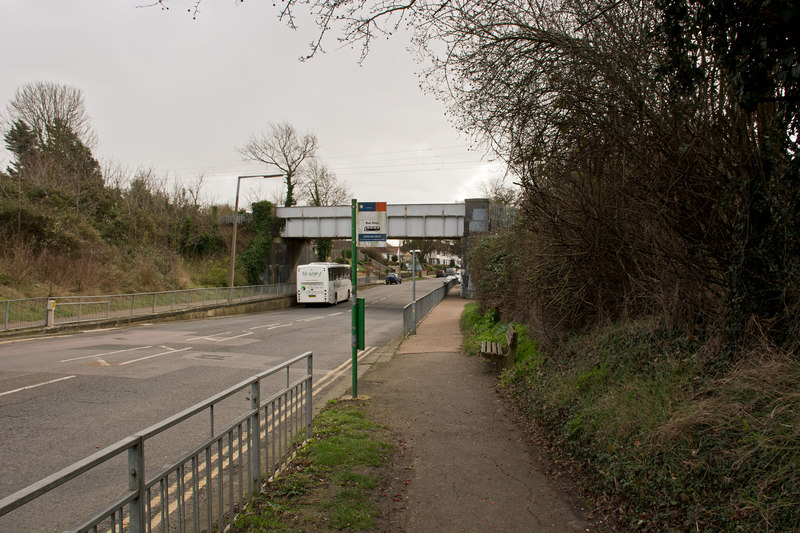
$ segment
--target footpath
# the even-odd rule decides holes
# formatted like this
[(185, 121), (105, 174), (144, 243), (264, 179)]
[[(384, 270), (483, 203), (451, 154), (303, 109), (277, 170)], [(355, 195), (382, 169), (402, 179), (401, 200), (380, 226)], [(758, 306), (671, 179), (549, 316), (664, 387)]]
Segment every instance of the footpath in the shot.
[(390, 488), (385, 511), (390, 520), (380, 528), (387, 531), (430, 532), (580, 532), (595, 531), (585, 517), (589, 513), (549, 476), (522, 429), (514, 424), (513, 415), (496, 392), (496, 375), (492, 367), (479, 357), (468, 357), (463, 354), (460, 318), (466, 301), (454, 294), (445, 298), (419, 325), (416, 334), (405, 339), (390, 358), (379, 362), (359, 379), (359, 396), (369, 399), (369, 418), (390, 427), (397, 436), (401, 451), (394, 460), (395, 484)]

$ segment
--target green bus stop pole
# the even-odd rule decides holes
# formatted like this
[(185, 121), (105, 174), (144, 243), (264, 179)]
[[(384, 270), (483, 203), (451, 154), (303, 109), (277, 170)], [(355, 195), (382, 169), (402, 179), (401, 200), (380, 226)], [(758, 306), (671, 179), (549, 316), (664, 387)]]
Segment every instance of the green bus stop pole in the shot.
[(351, 320), (351, 339), (352, 361), (351, 365), (352, 369), (352, 399), (357, 398), (357, 367), (358, 337), (358, 327), (357, 272), (357, 223), (356, 219), (357, 211), (357, 200), (352, 198), (351, 212), (352, 230), (351, 253), (351, 273), (352, 295)]

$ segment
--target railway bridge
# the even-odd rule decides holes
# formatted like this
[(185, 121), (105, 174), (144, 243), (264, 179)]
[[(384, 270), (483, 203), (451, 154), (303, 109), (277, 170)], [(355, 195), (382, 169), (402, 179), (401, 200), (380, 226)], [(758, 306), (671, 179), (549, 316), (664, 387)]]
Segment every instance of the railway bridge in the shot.
[[(466, 261), (469, 242), (468, 236), (505, 229), (510, 226), (514, 214), (512, 208), (492, 203), (483, 197), (454, 204), (386, 204), (388, 222), (387, 239), (407, 240), (412, 239), (437, 239), (460, 240), (462, 260)], [(269, 282), (288, 282), (294, 280), (294, 273), (297, 265), (314, 260), (310, 253), (309, 241), (320, 239), (352, 239), (351, 205), (341, 206), (315, 207), (302, 206), (280, 207), (275, 208), (275, 216), (284, 220), (279, 243), (283, 245), (277, 247)], [(463, 264), (465, 282), (462, 292), (470, 290), (469, 285), (468, 265)]]

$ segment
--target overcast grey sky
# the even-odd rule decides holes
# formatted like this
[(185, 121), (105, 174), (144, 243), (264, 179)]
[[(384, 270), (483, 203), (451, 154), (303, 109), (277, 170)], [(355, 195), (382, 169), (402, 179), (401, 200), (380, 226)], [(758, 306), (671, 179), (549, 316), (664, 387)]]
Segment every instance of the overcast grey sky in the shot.
[[(350, 186), (357, 200), (396, 203), (452, 202), (481, 195), (480, 184), (501, 171), (478, 151), (468, 150), (472, 143), (447, 122), (444, 105), (419, 89), (415, 64), (402, 39), (376, 42), (363, 67), (357, 64), (358, 52), (329, 45), (328, 53), (300, 63), (316, 30), (308, 23), (295, 32), (277, 20), (278, 12), (271, 1), (204, 0), (197, 21), (186, 12), (187, 0), (171, 0), (172, 9), (138, 8), (149, 0), (0, 0), (0, 55), (0, 108), (3, 112), (18, 87), (32, 81), (52, 81), (81, 89), (99, 141), (93, 152), (99, 160), (123, 166), (132, 174), (138, 167), (153, 168), (160, 177), (190, 185), (205, 174), (203, 193), (207, 201), (233, 203), (237, 176), (269, 169), (245, 164), (235, 149), (271, 122), (288, 121), (300, 131), (314, 131), (320, 142), (319, 158)], [(274, 199), (279, 180), (261, 184), (242, 181), (242, 203), (259, 196)], [(5, 169), (9, 155), (1, 153), (0, 162)]]

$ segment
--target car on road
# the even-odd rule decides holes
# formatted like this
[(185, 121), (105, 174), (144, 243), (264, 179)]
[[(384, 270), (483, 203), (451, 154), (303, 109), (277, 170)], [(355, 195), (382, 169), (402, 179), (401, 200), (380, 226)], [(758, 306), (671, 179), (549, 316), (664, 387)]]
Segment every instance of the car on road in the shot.
[(436, 270), (436, 277), (445, 277), (445, 271), (443, 270)]
[(402, 283), (402, 279), (398, 274), (394, 273), (390, 273), (386, 275), (385, 284), (400, 284)]

